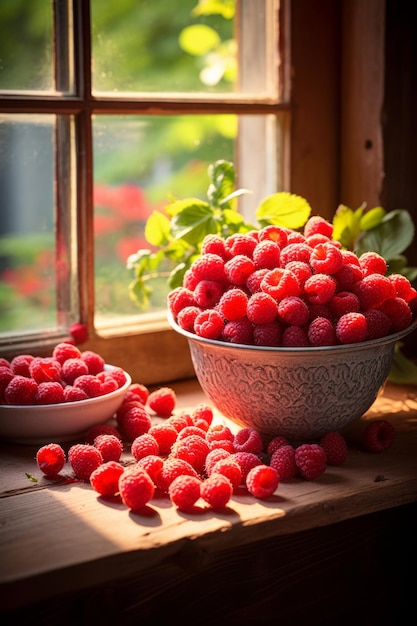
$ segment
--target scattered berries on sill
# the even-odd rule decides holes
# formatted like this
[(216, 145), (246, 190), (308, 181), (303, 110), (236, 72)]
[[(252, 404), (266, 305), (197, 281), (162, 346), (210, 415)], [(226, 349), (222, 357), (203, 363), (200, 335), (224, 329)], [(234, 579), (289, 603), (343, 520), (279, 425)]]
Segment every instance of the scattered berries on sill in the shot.
[(175, 407), (176, 403), (176, 395), (173, 389), (166, 387), (162, 387), (153, 391), (148, 395), (147, 403), (150, 409), (158, 416), (163, 417), (167, 417), (171, 416)]
[(221, 458), (214, 463), (210, 467), (210, 471), (208, 471), (206, 465), (207, 476), (214, 474), (221, 474), (227, 477), (230, 481), (232, 485), (234, 491), (241, 485), (242, 481), (242, 472), (238, 462), (234, 460), (230, 457)]
[(102, 456), (103, 462), (114, 461), (119, 461), (121, 457), (123, 450), (123, 445), (121, 441), (117, 436), (110, 434), (102, 434), (97, 436), (94, 440), (93, 445), (98, 449)]
[(93, 489), (102, 496), (110, 497), (116, 495), (119, 491), (119, 486), (118, 484), (120, 476), (124, 473), (124, 468), (122, 464), (116, 461), (108, 461), (97, 467), (90, 475), (90, 483)]
[(209, 506), (215, 509), (220, 509), (225, 507), (228, 503), (233, 493), (233, 486), (229, 479), (224, 475), (217, 473), (213, 473), (200, 484), (200, 496)]
[(121, 432), (127, 440), (131, 442), (139, 436), (149, 431), (152, 425), (152, 421), (150, 416), (144, 407), (138, 403), (138, 406), (131, 407), (127, 411), (120, 414), (116, 413), (116, 421)]
[(164, 464), (163, 458), (157, 455), (150, 454), (138, 460), (136, 464), (138, 468), (145, 470), (151, 478), (155, 486), (159, 485), (158, 484), (158, 478)]
[(260, 464), (249, 471), (246, 480), (246, 485), (249, 492), (252, 495), (256, 498), (263, 499), (267, 498), (274, 494), (274, 493), (278, 487), (280, 478), (276, 469), (272, 466)]
[(76, 477), (80, 480), (89, 481), (91, 475), (94, 470), (102, 464), (103, 460), (101, 453), (97, 448), (89, 444), (75, 444), (68, 450), (68, 460)]
[(348, 447), (345, 438), (339, 433), (335, 431), (325, 434), (320, 440), (320, 445), (324, 450), (326, 454), (327, 464), (329, 465), (338, 466), (344, 464), (348, 458)]
[(298, 474), (298, 467), (295, 458), (295, 448), (291, 445), (287, 443), (276, 448), (272, 454), (270, 460), (270, 466), (274, 468), (277, 472), (281, 481), (287, 481), (295, 478)]
[(159, 455), (160, 451), (159, 444), (157, 440), (153, 435), (148, 432), (141, 435), (134, 439), (131, 446), (131, 453), (135, 460), (138, 461), (143, 458), (150, 455)]
[(300, 476), (306, 480), (314, 480), (320, 477), (325, 472), (327, 465), (326, 454), (323, 448), (317, 444), (300, 444), (295, 450), (295, 460)]
[(201, 480), (194, 476), (184, 475), (180, 475), (173, 480), (168, 489), (168, 494), (173, 504), (181, 510), (186, 511), (192, 508), (193, 506), (200, 497), (200, 490)]
[(178, 434), (175, 428), (170, 424), (165, 422), (163, 423), (153, 424), (147, 432), (155, 438), (158, 444), (159, 448), (159, 453), (162, 455), (167, 455), (169, 454), (174, 443), (176, 442)]
[(49, 443), (38, 449), (36, 456), (36, 461), (39, 468), (47, 477), (53, 477), (57, 476), (64, 466), (66, 461), (66, 456), (62, 447), (56, 443)]
[(361, 442), (364, 448), (369, 452), (378, 453), (385, 451), (392, 446), (396, 437), (396, 431), (393, 425), (389, 421), (382, 419), (370, 421), (364, 429), (361, 436)]
[(245, 483), (247, 475), (252, 468), (256, 466), (261, 464), (261, 460), (256, 454), (249, 452), (234, 452), (232, 455), (232, 459), (236, 461), (239, 465), (241, 469), (242, 473), (242, 479)]
[(187, 475), (194, 476), (198, 478), (199, 476), (196, 470), (186, 461), (180, 458), (172, 458), (168, 457), (163, 463), (157, 477), (157, 485), (163, 492), (168, 493), (169, 486), (176, 477), (182, 475)]
[(205, 464), (205, 472), (208, 477), (211, 473), (213, 468), (216, 464), (220, 460), (228, 458), (230, 456), (231, 452), (221, 447), (217, 447), (219, 448), (211, 449), (208, 453), (206, 457)]
[(118, 482), (118, 489), (123, 503), (133, 512), (142, 510), (153, 497), (155, 490), (155, 486), (149, 474), (143, 469), (136, 467), (127, 468), (120, 476)]

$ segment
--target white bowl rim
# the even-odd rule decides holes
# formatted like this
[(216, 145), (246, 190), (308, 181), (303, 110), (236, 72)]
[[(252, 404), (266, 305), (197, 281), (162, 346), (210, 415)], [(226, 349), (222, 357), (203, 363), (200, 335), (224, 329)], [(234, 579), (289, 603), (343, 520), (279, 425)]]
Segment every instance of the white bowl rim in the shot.
[[(104, 402), (114, 397), (116, 397), (128, 389), (132, 381), (131, 376), (124, 370), (123, 371), (126, 377), (126, 382), (119, 388), (111, 392), (106, 394), (77, 401), (48, 404), (31, 404), (27, 405), (5, 404), (0, 404), (1, 411), (18, 411), (34, 409), (41, 409), (45, 412), (54, 411), (61, 409), (64, 407), (68, 408), (81, 407), (95, 403), (100, 403), (100, 399)], [(104, 367), (104, 371), (110, 371), (113, 369), (124, 369), (113, 365), (105, 364)]]
[(197, 343), (206, 344), (222, 348), (251, 351), (290, 354), (294, 353), (301, 354), (305, 353), (309, 354), (327, 352), (334, 353), (346, 351), (356, 351), (365, 350), (373, 347), (382, 346), (395, 343), (403, 338), (417, 328), (417, 318), (406, 328), (402, 330), (380, 338), (361, 342), (328, 346), (312, 346), (294, 347), (272, 346), (259, 346), (248, 344), (233, 343), (201, 337), (180, 327), (175, 320), (171, 312), (168, 309), (167, 316), (168, 322), (175, 331), (184, 336), (189, 340)]

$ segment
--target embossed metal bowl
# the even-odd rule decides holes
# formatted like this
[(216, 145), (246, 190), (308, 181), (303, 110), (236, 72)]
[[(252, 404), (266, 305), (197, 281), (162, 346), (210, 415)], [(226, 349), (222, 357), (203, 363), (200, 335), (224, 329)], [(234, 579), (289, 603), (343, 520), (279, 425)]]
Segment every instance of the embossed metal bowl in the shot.
[(332, 431), (340, 430), (363, 415), (372, 405), (390, 370), (396, 342), (414, 330), (417, 322), (404, 330), (380, 339), (354, 344), (324, 347), (288, 348), (261, 347), (226, 343), (221, 341), (204, 339), (181, 329), (170, 316), (169, 321), (173, 329), (187, 338), (193, 364), (198, 381), (208, 398), (223, 415), (243, 427), (254, 427), (266, 437), (282, 435), (292, 440), (312, 440)]

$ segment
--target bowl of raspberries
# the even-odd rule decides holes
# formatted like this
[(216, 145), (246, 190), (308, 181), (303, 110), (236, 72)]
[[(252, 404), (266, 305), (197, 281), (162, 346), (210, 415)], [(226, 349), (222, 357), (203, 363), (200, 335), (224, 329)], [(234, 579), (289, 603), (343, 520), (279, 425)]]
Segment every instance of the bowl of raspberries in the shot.
[(396, 343), (416, 329), (417, 291), (403, 274), (389, 273), (385, 258), (372, 251), (357, 255), (332, 238), (332, 224), (314, 215), (307, 221), (302, 232), (271, 225), (243, 234), (234, 234), (225, 238), (211, 234), (203, 240), (200, 254), (185, 273), (181, 285), (168, 294), (168, 319), (173, 329), (187, 339), (196, 375), (204, 392), (221, 413), (242, 426), (255, 428), (266, 436), (282, 435), (294, 439), (318, 438), (329, 432), (342, 429), (365, 413), (374, 402), (390, 371)]
[(61, 342), (54, 347), (51, 356), (41, 357), (28, 354), (19, 354), (9, 360), (0, 357), (0, 439), (9, 442), (35, 444), (50, 440), (61, 441), (71, 441), (86, 432), (94, 425), (106, 422), (113, 416), (121, 404), (125, 393), (131, 383), (131, 376), (118, 366), (107, 364), (98, 353), (88, 350), (81, 352), (79, 348), (71, 343)]

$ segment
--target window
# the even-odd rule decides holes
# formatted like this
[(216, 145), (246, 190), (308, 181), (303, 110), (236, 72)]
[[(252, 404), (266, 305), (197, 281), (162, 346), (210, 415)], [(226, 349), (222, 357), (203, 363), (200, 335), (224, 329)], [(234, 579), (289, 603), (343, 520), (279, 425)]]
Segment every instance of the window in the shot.
[(250, 216), (260, 199), (269, 193), (290, 188), (289, 9), (284, 0), (183, 0), (175, 4), (170, 0), (127, 0), (120, 4), (109, 0), (39, 0), (35, 4), (22, 0), (2, 0), (0, 16), (6, 35), (0, 42), (0, 186), (3, 207), (0, 228), (0, 349), (3, 354), (34, 351), (48, 353), (55, 343), (66, 338), (70, 324), (79, 320), (89, 327), (88, 349), (98, 350), (108, 362), (120, 364), (146, 385), (193, 375), (186, 345), (168, 329), (162, 304), (145, 313), (138, 311), (128, 297), (129, 276), (125, 260), (129, 254), (144, 245), (143, 228), (148, 212), (164, 203), (170, 193), (182, 198), (205, 193), (207, 164), (222, 157), (236, 162), (240, 184), (254, 191), (238, 208)]

